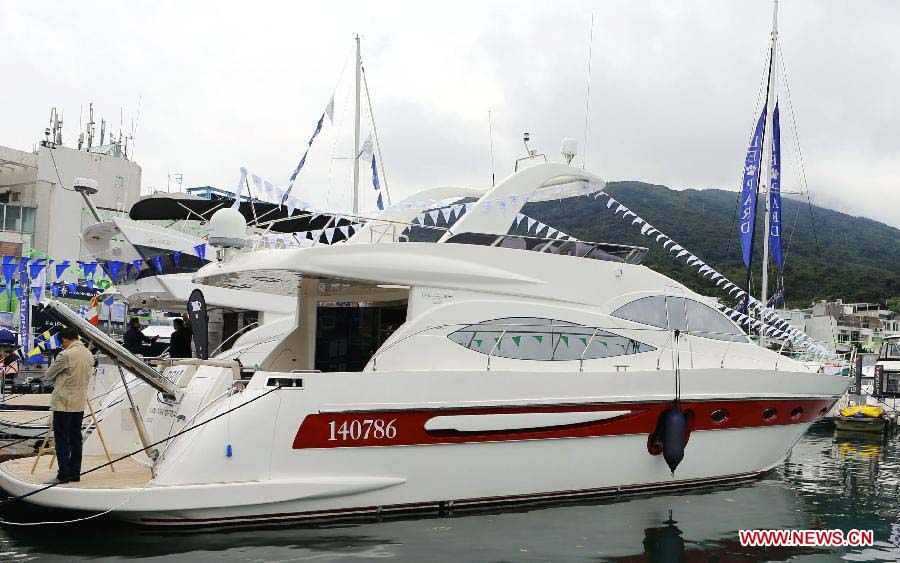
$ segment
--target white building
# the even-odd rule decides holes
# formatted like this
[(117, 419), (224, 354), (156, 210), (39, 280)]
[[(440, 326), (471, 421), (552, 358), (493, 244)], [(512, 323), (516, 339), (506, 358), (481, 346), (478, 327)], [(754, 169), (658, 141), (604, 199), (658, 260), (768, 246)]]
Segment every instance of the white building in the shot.
[(81, 177), (95, 179), (98, 183), (99, 192), (92, 197), (103, 217), (124, 213), (139, 198), (141, 183), (141, 168), (127, 158), (118, 144), (105, 145), (82, 151), (44, 140), (31, 152), (0, 146), (0, 255), (21, 255), (31, 247), (59, 260), (76, 260), (87, 254), (81, 243), (80, 234), (85, 226), (96, 222), (81, 196), (72, 189), (74, 180)]

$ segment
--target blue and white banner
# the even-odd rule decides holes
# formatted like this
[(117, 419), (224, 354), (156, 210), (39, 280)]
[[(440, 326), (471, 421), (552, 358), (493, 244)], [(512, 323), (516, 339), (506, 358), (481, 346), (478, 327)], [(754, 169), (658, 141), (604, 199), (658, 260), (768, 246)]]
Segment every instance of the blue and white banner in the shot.
[(20, 285), (22, 296), (17, 295), (19, 302), (19, 345), (27, 350), (31, 350), (30, 294), (30, 286), (28, 277), (23, 271), (20, 275)]
[(770, 251), (772, 258), (779, 268), (783, 269), (781, 238), (782, 230), (781, 187), (781, 178), (780, 174), (781, 168), (779, 107), (776, 102), (773, 114), (772, 151), (769, 187), (770, 207), (770, 220), (769, 239)]
[(384, 206), (383, 199), (381, 194), (375, 154), (373, 152), (371, 159), (372, 179), (373, 183), (373, 187), (377, 195), (377, 210), (384, 210)]
[(739, 234), (744, 262), (749, 271), (752, 257), (753, 239), (756, 221), (756, 215), (759, 175), (759, 169), (762, 153), (763, 137), (766, 118), (766, 108), (764, 108), (760, 116), (754, 133), (749, 145), (746, 156), (740, 202), (739, 221)]

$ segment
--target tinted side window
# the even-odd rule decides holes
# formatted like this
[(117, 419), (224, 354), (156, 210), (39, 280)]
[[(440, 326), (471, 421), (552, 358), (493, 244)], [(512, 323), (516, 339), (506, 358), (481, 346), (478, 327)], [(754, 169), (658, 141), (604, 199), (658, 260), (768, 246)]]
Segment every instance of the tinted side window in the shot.
[(660, 295), (640, 298), (625, 305), (613, 312), (613, 316), (624, 319), (660, 328), (666, 329), (668, 325), (666, 311), (666, 301), (665, 297)]
[(696, 336), (714, 339), (738, 342), (747, 342), (746, 336), (721, 313), (702, 303), (681, 297), (660, 295), (640, 298), (625, 305), (614, 311), (612, 316), (668, 330), (680, 330)]
[(601, 358), (652, 351), (654, 347), (628, 338), (595, 328), (557, 320), (534, 318), (507, 318), (483, 322), (462, 328), (448, 335), (450, 340), (473, 351), (505, 358), (533, 360), (573, 360)]
[(688, 330), (690, 334), (707, 338), (738, 342), (747, 342), (746, 336), (721, 313), (701, 303), (686, 299)]

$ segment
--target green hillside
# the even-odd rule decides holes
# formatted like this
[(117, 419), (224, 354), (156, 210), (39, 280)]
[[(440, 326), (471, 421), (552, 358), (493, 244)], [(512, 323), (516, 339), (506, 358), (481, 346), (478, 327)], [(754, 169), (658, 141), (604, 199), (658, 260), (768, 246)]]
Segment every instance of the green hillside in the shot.
[[(788, 305), (805, 307), (815, 300), (842, 298), (846, 301), (882, 301), (900, 294), (900, 230), (874, 221), (815, 206), (811, 210), (805, 201), (783, 200), (784, 247), (785, 263), (784, 278)], [(663, 186), (628, 181), (610, 183), (606, 192), (735, 282), (743, 285), (746, 276), (741, 258), (735, 213), (737, 193), (714, 189), (676, 191)], [(650, 248), (645, 264), (705, 294), (716, 295), (713, 284), (699, 277), (694, 270), (657, 245), (654, 237), (642, 237), (639, 227), (614, 215), (606, 206), (607, 198), (602, 196), (527, 204), (524, 213), (583, 240), (610, 242), (646, 246)], [(754, 294), (758, 293), (763, 234), (761, 201), (756, 245)]]

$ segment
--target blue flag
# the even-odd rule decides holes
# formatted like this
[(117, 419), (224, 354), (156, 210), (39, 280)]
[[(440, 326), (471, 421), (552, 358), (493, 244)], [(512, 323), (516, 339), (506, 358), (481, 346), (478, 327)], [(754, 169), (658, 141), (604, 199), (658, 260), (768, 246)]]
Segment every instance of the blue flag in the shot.
[(133, 267), (136, 271), (136, 276), (138, 275), (142, 268), (143, 264), (143, 260), (141, 259), (137, 259), (132, 261), (132, 265)]
[(762, 154), (763, 135), (766, 117), (766, 110), (764, 107), (747, 151), (744, 170), (744, 175), (740, 200), (739, 223), (739, 233), (744, 263), (749, 270), (752, 256), (753, 236), (755, 228), (759, 175), (759, 167)]
[(305, 161), (309, 152), (309, 149), (312, 145), (315, 139), (321, 131), (324, 121), (325, 116), (328, 115), (331, 119), (331, 115), (327, 108), (318, 121), (314, 132), (308, 142), (308, 145), (300, 161), (290, 177), (290, 184), (282, 199), (281, 203), (284, 204), (292, 189), (293, 183), (296, 179), (305, 164)]
[(198, 257), (201, 261), (205, 260), (206, 247), (206, 243), (201, 243), (203, 244), (196, 245), (194, 248)]
[(62, 287), (60, 283), (52, 283), (50, 287), (51, 287), (51, 295), (55, 298), (59, 297), (61, 293)]
[(118, 261), (108, 261), (106, 265), (109, 275), (113, 282), (113, 283), (117, 283), (118, 281), (119, 274), (123, 266), (125, 265), (124, 262)]
[(95, 274), (98, 263), (96, 262), (83, 263), (83, 270), (86, 278), (93, 278)]
[(25, 257), (21, 257), (19, 260), (19, 268), (18, 268), (20, 272), (25, 272), (29, 263), (30, 259), (31, 258)]
[(76, 283), (68, 283), (66, 286), (69, 295), (70, 294), (74, 294), (78, 291), (77, 290), (78, 287)]
[(383, 200), (380, 191), (380, 186), (378, 174), (377, 170), (376, 159), (374, 152), (372, 156), (371, 164), (373, 179), (373, 184), (374, 190), (378, 193), (377, 202), (377, 206), (378, 210), (384, 210)]
[(779, 108), (777, 102), (773, 112), (773, 128), (770, 185), (769, 189), (770, 199), (770, 221), (769, 244), (772, 258), (779, 268), (783, 269), (781, 240), (782, 228), (782, 217), (780, 185), (781, 181), (780, 174), (781, 163), (780, 154), (780, 139)]
[(17, 269), (18, 265), (17, 261), (15, 261), (15, 257), (9, 256), (4, 256), (3, 259), (2, 269), (3, 277), (6, 283), (7, 287), (11, 287), (11, 281), (14, 276)]
[(163, 273), (163, 257), (160, 255), (154, 256), (149, 259), (153, 265), (159, 273)]
[(180, 264), (180, 258), (183, 252), (179, 251), (174, 251), (172, 255), (174, 265), (176, 269), (179, 268)]
[(63, 275), (65, 271), (70, 265), (70, 261), (67, 260), (56, 263), (55, 268), (56, 276), (57, 280)]
[(43, 269), (47, 266), (43, 263), (43, 259), (35, 259), (29, 267), (29, 275), (32, 280), (38, 277)]

